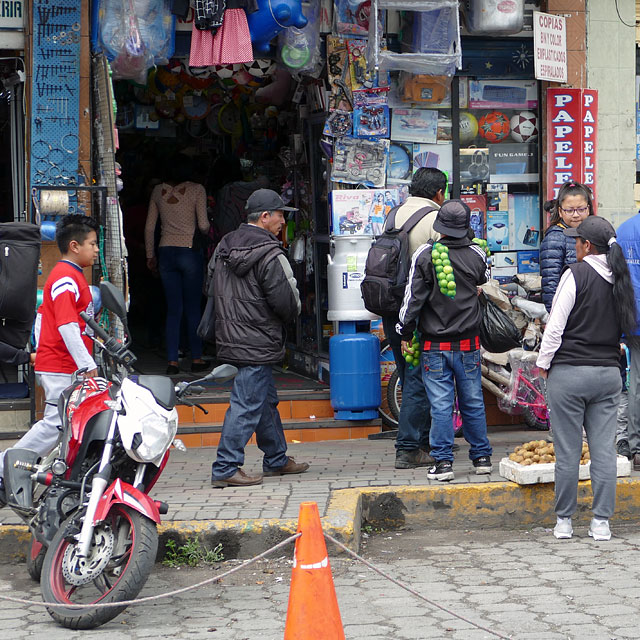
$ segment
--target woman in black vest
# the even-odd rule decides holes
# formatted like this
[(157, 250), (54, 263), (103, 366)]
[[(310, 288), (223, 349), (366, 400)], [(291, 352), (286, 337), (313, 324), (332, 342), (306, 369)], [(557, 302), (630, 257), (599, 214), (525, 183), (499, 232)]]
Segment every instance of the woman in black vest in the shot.
[(616, 415), (621, 382), (618, 366), (621, 333), (633, 334), (636, 323), (634, 295), (627, 265), (611, 224), (603, 218), (590, 216), (577, 227), (564, 229), (564, 234), (576, 238), (577, 263), (565, 267), (554, 299), (550, 317), (545, 330), (537, 362), (542, 378), (548, 378), (547, 394), (556, 458), (555, 481), (555, 511), (558, 519), (553, 534), (560, 539), (572, 538), (571, 518), (577, 507), (577, 488), (582, 447), (582, 429), (584, 425), (589, 445), (593, 494), (592, 519), (588, 534), (596, 540), (610, 540), (609, 519), (614, 512), (616, 487), (616, 451), (615, 447)]

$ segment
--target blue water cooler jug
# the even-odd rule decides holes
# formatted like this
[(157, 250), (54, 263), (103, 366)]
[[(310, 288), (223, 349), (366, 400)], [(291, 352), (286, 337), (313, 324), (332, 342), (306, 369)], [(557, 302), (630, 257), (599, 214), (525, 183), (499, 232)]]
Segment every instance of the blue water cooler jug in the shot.
[(331, 338), (329, 344), (330, 370), (330, 395), (335, 419), (346, 420), (371, 420), (378, 418), (378, 408), (381, 402), (380, 360), (380, 343), (377, 337), (369, 333), (369, 322), (352, 322), (339, 322), (339, 333)]

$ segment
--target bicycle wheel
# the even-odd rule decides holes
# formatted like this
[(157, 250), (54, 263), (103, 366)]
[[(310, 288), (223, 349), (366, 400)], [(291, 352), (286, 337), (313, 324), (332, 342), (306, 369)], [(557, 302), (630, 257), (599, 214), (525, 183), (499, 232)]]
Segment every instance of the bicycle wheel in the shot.
[(395, 372), (395, 360), (391, 346), (386, 339), (381, 341), (380, 348), (381, 382), (382, 389), (381, 404), (379, 408), (379, 414), (383, 424), (383, 430), (388, 430), (397, 429), (399, 412), (394, 414), (388, 403), (388, 386), (392, 377)]
[(523, 414), (524, 419), (527, 426), (533, 429), (541, 431), (549, 431), (549, 421), (547, 409), (543, 409), (534, 407), (527, 407)]
[(388, 406), (391, 413), (394, 417), (397, 424), (399, 418), (402, 399), (402, 388), (400, 382), (399, 373), (396, 369), (389, 379), (387, 387), (387, 394), (386, 394)]

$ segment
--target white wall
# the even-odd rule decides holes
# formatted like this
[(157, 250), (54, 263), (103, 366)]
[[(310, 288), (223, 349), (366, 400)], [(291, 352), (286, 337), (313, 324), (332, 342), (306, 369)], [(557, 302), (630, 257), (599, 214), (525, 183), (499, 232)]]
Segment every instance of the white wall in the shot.
[[(635, 158), (635, 59), (635, 28), (626, 26), (620, 21), (615, 9), (615, 0), (587, 0), (587, 87), (598, 90), (599, 110), (598, 133), (598, 213), (608, 219), (616, 226), (637, 212), (634, 201), (633, 192), (636, 171)], [(633, 25), (635, 21), (635, 0), (618, 0), (618, 8), (623, 21)]]

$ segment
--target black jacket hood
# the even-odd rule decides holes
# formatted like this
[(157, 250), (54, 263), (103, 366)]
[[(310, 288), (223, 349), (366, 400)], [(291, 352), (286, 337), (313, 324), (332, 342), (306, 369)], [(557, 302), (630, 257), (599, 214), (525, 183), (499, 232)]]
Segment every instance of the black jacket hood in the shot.
[(247, 274), (257, 262), (275, 249), (281, 249), (281, 243), (270, 231), (257, 226), (244, 223), (236, 230), (224, 236), (218, 247), (218, 257), (223, 260), (234, 273), (240, 277)]

